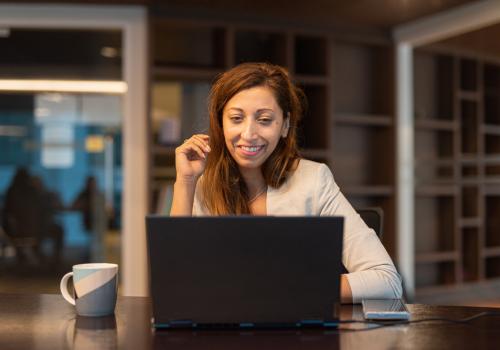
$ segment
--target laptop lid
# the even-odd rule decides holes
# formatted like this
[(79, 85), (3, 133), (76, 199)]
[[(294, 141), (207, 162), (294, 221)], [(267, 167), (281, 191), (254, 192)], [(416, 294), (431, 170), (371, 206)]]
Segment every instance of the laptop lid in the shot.
[(336, 320), (335, 305), (340, 299), (340, 279), (343, 233), (343, 217), (266, 217), (244, 216), (220, 217), (170, 217), (148, 216), (146, 220), (150, 269), (150, 277), (154, 323), (155, 327), (171, 327), (178, 326), (195, 327), (201, 325), (259, 326), (288, 325), (327, 325)]

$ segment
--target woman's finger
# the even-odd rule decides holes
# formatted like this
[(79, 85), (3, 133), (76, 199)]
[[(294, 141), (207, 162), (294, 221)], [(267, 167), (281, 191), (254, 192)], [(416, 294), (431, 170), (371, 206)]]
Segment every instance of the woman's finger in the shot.
[(197, 137), (207, 141), (209, 140), (209, 136), (205, 134), (197, 134), (193, 135), (193, 137)]
[(197, 145), (204, 150), (205, 154), (206, 153), (210, 152), (210, 148), (208, 142), (203, 139), (199, 138), (200, 137), (193, 136), (190, 140), (189, 142), (192, 142)]
[(206, 157), (205, 153), (201, 147), (192, 140), (189, 140), (177, 148), (178, 152), (186, 154), (190, 160), (191, 159), (193, 154), (197, 154), (201, 159), (206, 159)]

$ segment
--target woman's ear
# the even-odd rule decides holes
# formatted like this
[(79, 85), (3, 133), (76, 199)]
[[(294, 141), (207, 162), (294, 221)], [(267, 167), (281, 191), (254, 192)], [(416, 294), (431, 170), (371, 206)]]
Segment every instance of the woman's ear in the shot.
[(287, 137), (290, 125), (290, 114), (288, 111), (286, 119), (285, 118), (284, 122), (281, 135), (284, 139), (285, 138)]

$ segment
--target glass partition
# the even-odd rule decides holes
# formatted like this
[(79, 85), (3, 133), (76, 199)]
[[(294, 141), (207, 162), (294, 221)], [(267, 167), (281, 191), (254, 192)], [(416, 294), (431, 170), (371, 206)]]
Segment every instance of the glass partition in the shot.
[[(116, 89), (107, 91), (106, 83), (121, 83), (121, 31), (7, 29), (1, 31), (0, 46), (0, 178), (0, 292), (58, 292), (58, 281), (64, 272), (70, 271), (73, 264), (89, 262), (120, 262), (121, 202), (123, 184), (122, 171), (122, 94)], [(23, 288), (29, 279), (30, 291)]]

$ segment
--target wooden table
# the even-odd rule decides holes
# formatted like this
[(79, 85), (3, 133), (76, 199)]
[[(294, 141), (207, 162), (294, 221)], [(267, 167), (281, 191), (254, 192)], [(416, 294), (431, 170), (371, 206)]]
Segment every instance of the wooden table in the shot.
[[(85, 318), (76, 316), (73, 308), (58, 295), (48, 295), (26, 294), (22, 295), (0, 294), (0, 349), (135, 349), (312, 349), (385, 349), (389, 348), (422, 349), (458, 349), (462, 348), (477, 349), (500, 348), (500, 317), (488, 317), (479, 319), (467, 324), (455, 324), (439, 322), (430, 322), (353, 332), (351, 328), (368, 327), (367, 325), (342, 325), (343, 330), (218, 331), (192, 331), (188, 330), (168, 331), (153, 331), (150, 326), (151, 303), (149, 298), (131, 297), (119, 297), (115, 316), (99, 318)], [(430, 317), (462, 318), (493, 309), (462, 307), (415, 305), (408, 305), (414, 320)], [(361, 306), (342, 306), (342, 319), (362, 319)]]

